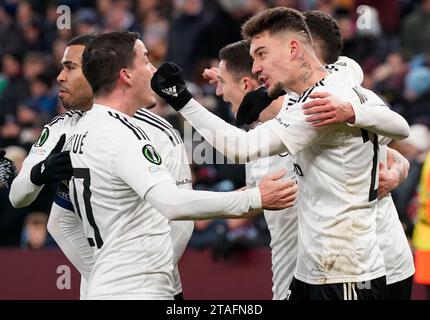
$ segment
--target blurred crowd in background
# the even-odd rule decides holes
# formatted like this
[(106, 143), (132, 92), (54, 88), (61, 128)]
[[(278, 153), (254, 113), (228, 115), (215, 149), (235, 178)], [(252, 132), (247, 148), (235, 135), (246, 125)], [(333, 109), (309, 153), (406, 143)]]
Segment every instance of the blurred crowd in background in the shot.
[[(201, 77), (204, 67), (217, 66), (218, 51), (225, 45), (240, 40), (240, 26), (251, 16), (269, 7), (287, 6), (302, 10), (321, 10), (331, 14), (340, 23), (344, 44), (343, 54), (357, 61), (365, 73), (363, 86), (376, 91), (391, 108), (405, 117), (412, 128), (409, 139), (391, 144), (410, 161), (411, 167), (407, 180), (392, 193), (406, 233), (412, 239), (417, 220), (430, 225), (429, 194), (417, 191), (430, 185), (430, 173), (422, 169), (429, 151), (430, 105), (430, 0), (198, 0), (74, 0), (58, 1), (0, 0), (0, 148), (5, 148), (7, 157), (14, 161), (18, 169), (46, 123), (53, 117), (65, 111), (59, 102), (56, 78), (60, 70), (60, 62), (69, 39), (79, 34), (123, 30), (139, 32), (150, 53), (150, 59), (155, 66), (166, 60), (175, 62), (183, 68), (193, 95), (206, 107), (227, 121), (233, 122), (233, 115), (224, 101), (215, 95), (215, 88)], [(40, 249), (56, 245), (45, 230), (55, 186), (46, 186), (37, 201), (27, 208), (15, 209), (10, 205), (6, 191), (0, 191), (0, 246)], [(228, 258), (237, 249), (269, 245), (270, 237), (264, 219), (261, 215), (253, 220), (225, 220), (197, 221), (189, 246), (196, 248), (214, 248), (214, 257)], [(194, 189), (221, 191), (235, 190), (245, 185), (245, 171), (243, 166), (228, 164), (192, 164)], [(185, 123), (160, 101), (153, 111), (164, 117), (183, 133)], [(61, 5), (67, 5), (71, 10), (71, 29), (59, 29), (56, 22), (60, 15), (56, 9)], [(365, 27), (361, 26), (360, 15), (366, 9)]]

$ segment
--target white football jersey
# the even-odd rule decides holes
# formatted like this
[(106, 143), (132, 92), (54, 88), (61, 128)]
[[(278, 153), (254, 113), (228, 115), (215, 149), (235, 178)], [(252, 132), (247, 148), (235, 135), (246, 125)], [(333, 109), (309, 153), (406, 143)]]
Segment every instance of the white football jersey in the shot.
[(90, 243), (94, 248), (94, 265), (88, 282), (87, 299), (169, 299), (173, 298), (172, 257), (172, 246), (168, 219), (152, 207), (144, 198), (148, 189), (161, 182), (173, 180), (162, 162), (161, 156), (154, 147), (145, 131), (133, 124), (132, 118), (106, 106), (96, 105), (84, 115), (76, 126), (71, 137), (66, 143), (70, 152), (74, 173), (70, 183), (70, 195), (77, 213), (82, 219), (85, 233)]
[[(288, 290), (293, 277), (296, 264), (297, 252), (298, 207), (296, 205), (290, 208), (274, 211), (268, 210), (264, 210), (264, 214), (271, 237), (270, 243), (272, 260), (272, 291), (274, 300), (283, 300), (287, 298)], [(246, 164), (246, 176), (247, 186), (252, 187), (258, 185), (265, 175), (277, 172), (283, 169), (287, 170), (286, 178), (296, 179), (292, 157), (287, 153), (277, 155), (253, 161)], [(293, 104), (298, 100), (286, 95), (284, 99), (284, 103), (283, 108)]]
[(298, 256), (295, 277), (304, 282), (312, 284), (355, 282), (371, 280), (385, 275), (384, 261), (376, 239), (376, 205), (378, 181), (378, 143), (377, 136), (364, 130), (343, 124), (316, 128), (306, 122), (302, 107), (312, 92), (329, 92), (343, 100), (357, 104), (366, 102), (366, 97), (351, 79), (340, 73), (333, 73), (303, 93), (296, 104), (287, 109), (283, 109), (275, 119), (268, 122), (273, 130), (281, 138), (291, 155), (296, 156), (295, 165), (300, 187), (299, 208)]
[[(21, 171), (12, 184), (10, 194), (11, 202), (20, 207), (30, 205), (37, 197), (43, 187), (32, 184), (30, 180), (30, 172), (34, 165), (46, 159), (49, 154), (53, 150), (61, 136), (64, 134), (68, 137), (70, 132), (74, 127), (81, 117), (83, 113), (79, 111), (72, 111), (70, 110), (61, 115), (54, 117), (51, 122), (45, 125), (39, 137), (31, 149), (23, 163)], [(60, 184), (59, 188), (54, 200), (57, 204), (70, 210), (73, 210), (70, 203), (68, 193), (65, 193), (65, 187)]]
[[(191, 172), (185, 148), (182, 140), (178, 132), (165, 119), (143, 108), (136, 112), (133, 118), (136, 125), (144, 127), (145, 133), (147, 133), (157, 151), (159, 151), (164, 164), (167, 168), (174, 179), (178, 188), (192, 190)], [(194, 225), (194, 221), (171, 221), (170, 224), (174, 224), (172, 228), (177, 228), (179, 224), (183, 225), (186, 230), (188, 225), (191, 232), (181, 235), (180, 239), (176, 239), (173, 235), (173, 229), (172, 230), (172, 241), (180, 241), (183, 243), (173, 243), (174, 253), (174, 267), (173, 271), (174, 287), (174, 295), (178, 294), (182, 292), (182, 288), (178, 266), (179, 260), (192, 234), (192, 230)]]
[[(390, 194), (385, 197), (378, 200), (377, 205), (376, 232), (378, 243), (384, 258), (387, 280), (387, 284), (392, 284), (403, 280), (413, 275), (415, 271), (413, 258), (411, 250), (403, 228), (399, 219), (397, 210)], [(363, 73), (355, 61), (345, 57), (341, 57), (334, 65), (326, 66), (329, 71), (349, 72), (353, 74), (353, 78), (360, 84), (363, 80)], [(372, 91), (365, 88), (360, 89), (373, 104), (373, 107), (379, 107), (388, 108), (383, 100), (376, 94)], [(379, 141), (380, 162), (387, 163), (387, 149), (386, 144), (392, 140), (380, 136)], [(394, 126), (395, 122), (390, 124)]]

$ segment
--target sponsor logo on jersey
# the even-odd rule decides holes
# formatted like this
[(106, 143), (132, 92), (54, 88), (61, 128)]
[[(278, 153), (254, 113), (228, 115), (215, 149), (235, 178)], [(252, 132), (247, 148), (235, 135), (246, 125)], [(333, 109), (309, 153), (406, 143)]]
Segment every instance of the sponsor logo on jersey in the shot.
[(45, 127), (42, 131), (40, 135), (34, 145), (35, 147), (39, 147), (43, 146), (43, 145), (47, 140), (49, 136), (49, 129)]
[(145, 158), (150, 162), (154, 164), (159, 165), (163, 162), (162, 161), (161, 157), (152, 145), (148, 144), (142, 148), (142, 152)]
[(190, 184), (193, 182), (189, 179), (181, 179), (183, 180), (176, 181), (176, 184), (177, 186), (182, 185)]
[(276, 119), (280, 124), (286, 128), (287, 128), (291, 125), (284, 122), (283, 121), (281, 118), (277, 117)]

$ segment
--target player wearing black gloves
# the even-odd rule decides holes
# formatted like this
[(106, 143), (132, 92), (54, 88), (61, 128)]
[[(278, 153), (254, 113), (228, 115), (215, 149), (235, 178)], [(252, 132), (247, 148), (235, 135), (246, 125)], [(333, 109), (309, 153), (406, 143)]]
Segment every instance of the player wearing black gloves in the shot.
[(38, 186), (70, 179), (72, 175), (73, 171), (70, 158), (69, 151), (61, 151), (65, 142), (66, 135), (64, 133), (60, 138), (56, 145), (46, 159), (33, 166), (30, 177), (32, 183)]
[(262, 86), (257, 89), (253, 91), (246, 93), (238, 109), (235, 122), (236, 126), (241, 126), (245, 124), (249, 125), (253, 123), (258, 120), (260, 113), (270, 105), (277, 98), (273, 98), (268, 95), (267, 87)]
[(4, 150), (0, 150), (0, 189), (3, 188), (9, 188), (13, 180), (16, 176), (16, 170), (14, 165), (12, 161), (4, 157), (5, 156), (5, 152)]
[[(154, 74), (151, 83), (152, 89), (178, 112), (181, 109), (191, 100), (192, 96), (186, 86), (182, 69), (174, 63), (170, 62), (164, 62)], [(267, 89), (263, 86), (253, 91), (249, 92), (245, 95), (243, 100), (239, 107), (236, 119), (236, 125), (241, 126), (245, 124), (251, 124), (258, 120), (260, 113), (272, 103), (277, 97), (273, 98), (268, 96)], [(281, 94), (285, 94), (284, 90)]]
[(192, 98), (191, 94), (188, 90), (184, 78), (183, 70), (179, 66), (174, 63), (170, 62), (164, 62), (158, 69), (154, 74), (151, 80), (151, 85), (152, 89), (170, 105), (177, 111), (183, 108)]

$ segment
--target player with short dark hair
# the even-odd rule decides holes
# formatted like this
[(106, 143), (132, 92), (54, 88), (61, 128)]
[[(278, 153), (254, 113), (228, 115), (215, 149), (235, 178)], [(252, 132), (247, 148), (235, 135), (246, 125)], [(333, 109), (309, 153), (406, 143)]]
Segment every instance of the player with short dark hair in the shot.
[[(389, 192), (398, 186), (407, 177), (409, 165), (408, 161), (396, 151), (385, 146), (392, 139), (381, 139), (380, 144), (381, 162), (379, 176), (377, 225), (376, 231), (378, 242), (383, 254), (387, 276), (387, 299), (400, 300), (410, 299), (412, 287), (412, 276), (414, 272), (414, 263), (410, 247), (401, 224), (391, 196)], [(346, 65), (356, 63), (345, 57), (339, 57), (342, 49), (342, 40), (339, 25), (333, 17), (321, 11), (305, 11), (304, 15), (313, 39), (313, 46), (318, 57), (329, 69), (342, 68)], [(242, 103), (239, 109), (245, 118), (255, 118), (254, 110), (263, 110), (272, 100), (266, 95), (261, 96), (261, 92), (256, 91), (247, 94), (247, 98)], [(315, 123), (328, 120), (321, 118), (324, 113), (328, 114), (334, 107), (331, 98), (321, 95), (327, 101), (316, 99), (303, 107), (310, 107), (305, 109), (310, 118), (314, 118)], [(380, 120), (375, 122), (378, 127), (379, 132), (384, 132), (385, 127), (389, 126), (394, 127), (401, 126), (394, 118), (399, 115), (392, 112), (392, 117), (387, 117), (385, 121)], [(375, 108), (369, 105), (364, 111), (368, 119), (376, 119), (378, 115), (374, 115)], [(366, 91), (369, 97), (374, 97), (376, 109), (384, 105), (383, 101), (377, 97), (370, 91)], [(356, 65), (352, 74), (358, 74), (357, 82), (362, 82), (362, 71)], [(345, 108), (357, 118), (353, 107), (349, 104), (344, 104)], [(319, 96), (310, 94), (311, 98)], [(360, 119), (354, 119), (364, 122), (360, 115)], [(370, 131), (375, 131), (375, 128), (369, 128)], [(337, 118), (335, 122), (343, 122)], [(334, 120), (326, 124), (333, 124)]]
[[(293, 205), (297, 190), (292, 180), (274, 181), (282, 177), (285, 171), (264, 179), (258, 188), (253, 188), (242, 191), (219, 193), (178, 189), (164, 165), (164, 160), (148, 135), (144, 122), (140, 127), (136, 126), (132, 117), (141, 105), (150, 105), (155, 102), (149, 82), (155, 69), (148, 59), (148, 53), (142, 41), (136, 39), (127, 32), (114, 32), (99, 35), (86, 47), (83, 55), (82, 68), (94, 92), (94, 105), (77, 124), (67, 146), (70, 150), (74, 174), (70, 183), (71, 198), (77, 213), (82, 216), (85, 234), (94, 243), (94, 263), (89, 280), (87, 297), (93, 299), (171, 299), (173, 295), (171, 268), (172, 264), (172, 244), (169, 238), (168, 219), (200, 219), (221, 216), (242, 216), (248, 211), (262, 208), (281, 208)], [(116, 80), (112, 88), (111, 78), (96, 78), (92, 76), (105, 67), (106, 57), (119, 60), (114, 63)], [(130, 62), (126, 57), (130, 55), (118, 46), (132, 47), (134, 59)]]
[[(93, 264), (93, 249), (90, 245), (83, 231), (82, 221), (76, 213), (70, 200), (68, 185), (61, 183), (64, 173), (68, 178), (71, 174), (68, 168), (58, 167), (57, 163), (50, 164), (47, 154), (56, 155), (61, 151), (64, 143), (69, 136), (69, 132), (83, 114), (80, 110), (85, 111), (91, 108), (93, 103), (93, 96), (91, 88), (83, 75), (81, 66), (82, 54), (86, 45), (96, 37), (90, 34), (76, 37), (69, 41), (62, 60), (62, 70), (57, 78), (62, 103), (68, 111), (63, 115), (58, 116), (45, 126), (39, 138), (25, 161), (24, 167), (14, 184), (10, 196), (11, 202), (17, 207), (25, 206), (31, 203), (38, 195), (43, 186), (35, 187), (31, 180), (30, 168), (41, 161), (47, 170), (50, 178), (60, 183), (50, 214), (48, 222), (48, 230), (67, 257), (82, 275), (81, 288), (81, 298), (86, 299), (86, 281), (89, 277)], [(157, 115), (142, 108), (135, 115), (134, 119), (137, 126), (145, 122), (147, 132), (155, 143), (165, 161), (166, 166), (177, 182), (179, 188), (191, 189), (191, 174), (182, 140), (169, 123)], [(173, 265), (174, 289), (175, 298), (182, 298), (182, 287), (178, 267), (178, 263), (185, 249), (193, 230), (193, 221), (170, 221), (172, 243), (174, 247)], [(66, 157), (70, 164), (69, 153), (65, 151)], [(57, 169), (58, 175), (52, 171)]]
[[(377, 139), (376, 135), (344, 123), (326, 127), (315, 127), (306, 121), (302, 106), (308, 101), (310, 93), (327, 92), (354, 105), (363, 105), (368, 99), (358, 84), (345, 73), (329, 73), (317, 59), (305, 20), (301, 13), (289, 8), (274, 8), (262, 12), (251, 18), (243, 27), (244, 34), (251, 43), (251, 54), (254, 60), (253, 70), (265, 84), (270, 95), (276, 96), (283, 89), (299, 93), (298, 103), (283, 109), (277, 117), (262, 124), (250, 132), (244, 132), (227, 124), (213, 115), (191, 98), (187, 90), (179, 67), (171, 63), (162, 64), (154, 75), (151, 83), (153, 90), (177, 110), (212, 144), (221, 152), (233, 160), (247, 161), (271, 155), (287, 152), (296, 157), (295, 165), (301, 191), (299, 202), (299, 238), (297, 266), (292, 286), (291, 299), (384, 299), (385, 285), (385, 271), (383, 258), (376, 239), (376, 208), (377, 188), (376, 175), (378, 167)], [(168, 94), (173, 87), (179, 96)], [(361, 285), (362, 281), (371, 286)], [(270, 151), (264, 155), (265, 148)], [(265, 144), (257, 143), (264, 140)]]

